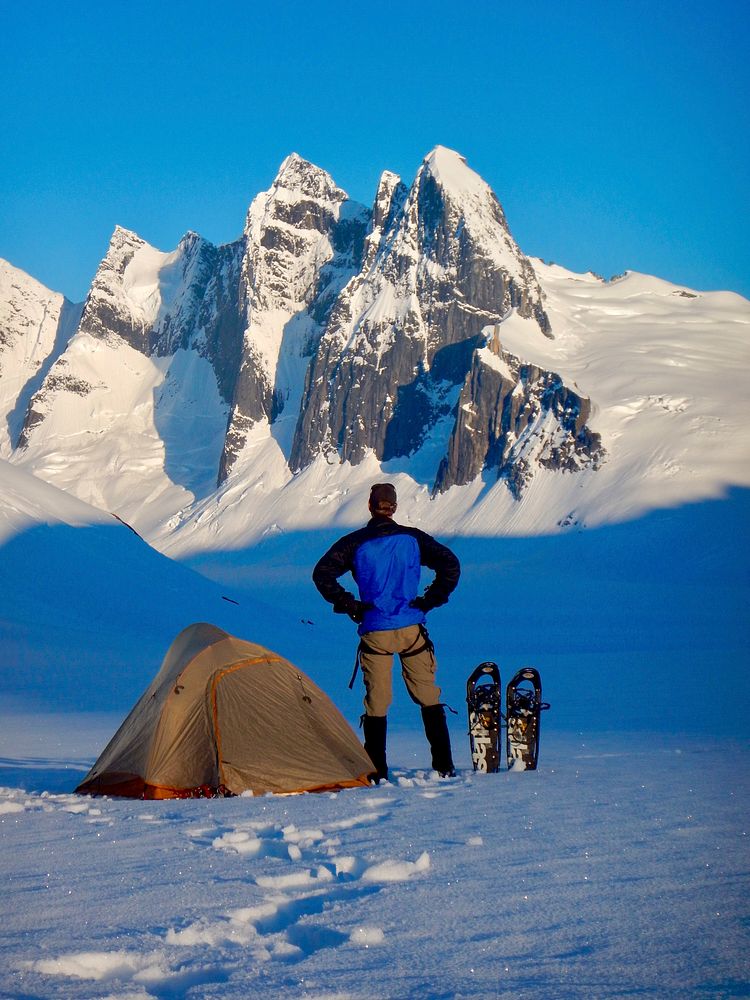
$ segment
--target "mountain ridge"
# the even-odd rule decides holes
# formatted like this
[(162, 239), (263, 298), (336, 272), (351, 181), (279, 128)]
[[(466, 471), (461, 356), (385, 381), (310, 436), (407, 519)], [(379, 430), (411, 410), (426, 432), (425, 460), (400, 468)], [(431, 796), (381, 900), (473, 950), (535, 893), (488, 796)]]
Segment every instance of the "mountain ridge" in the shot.
[[(402, 514), (461, 531), (495, 533), (562, 530), (721, 491), (748, 482), (747, 450), (730, 440), (749, 410), (736, 372), (747, 356), (748, 301), (728, 293), (700, 293), (632, 272), (609, 282), (530, 259), (516, 246), (497, 197), (458, 153), (439, 146), (426, 156), (410, 187), (389, 170), (382, 173), (372, 208), (352, 201), (327, 172), (294, 153), (284, 160), (270, 189), (253, 198), (241, 237), (218, 247), (191, 231), (168, 253), (118, 225), (84, 304), (73, 306), (7, 264), (0, 316), (0, 370), (3, 376), (5, 425), (0, 454), (92, 504), (117, 513), (161, 546), (232, 544), (301, 522), (318, 523), (310, 508), (362, 493), (373, 477), (391, 476), (400, 484)], [(64, 313), (68, 324), (34, 339), (34, 317)]]

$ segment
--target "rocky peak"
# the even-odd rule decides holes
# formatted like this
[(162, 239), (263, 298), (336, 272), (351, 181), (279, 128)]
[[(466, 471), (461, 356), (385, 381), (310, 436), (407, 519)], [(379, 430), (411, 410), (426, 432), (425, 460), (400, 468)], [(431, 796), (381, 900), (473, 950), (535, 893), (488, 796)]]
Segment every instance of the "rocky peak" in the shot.
[[(371, 454), (381, 461), (409, 460), (419, 452), (422, 472), (431, 464), (430, 485), (439, 490), (469, 482), (491, 467), (518, 496), (533, 466), (570, 470), (598, 463), (600, 443), (586, 431), (589, 402), (571, 392), (554, 373), (539, 369), (502, 349), (503, 324), (515, 311), (552, 335), (535, 270), (513, 240), (502, 208), (494, 193), (457, 152), (439, 145), (426, 156), (409, 188), (390, 170), (382, 174), (371, 210), (350, 200), (327, 172), (294, 153), (284, 160), (269, 189), (252, 200), (241, 238), (219, 248), (189, 230), (172, 252), (159, 251), (133, 232), (117, 226), (91, 287), (80, 324), (79, 355), (87, 352), (86, 335), (119, 344), (120, 339), (147, 356), (174, 357), (174, 364), (160, 361), (153, 370), (170, 369), (170, 381), (155, 403), (172, 419), (183, 399), (175, 386), (196, 360), (178, 352), (193, 352), (210, 361), (219, 391), (220, 427), (211, 461), (223, 447), (217, 471), (220, 483), (231, 473), (241, 477), (255, 454), (253, 440), (266, 438), (266, 424), (293, 471), (303, 469), (321, 455), (355, 465)], [(88, 392), (86, 380), (67, 355), (44, 379), (46, 395), (34, 393), (26, 429), (40, 425), (53, 410), (55, 394)]]
[(128, 265), (132, 260), (137, 252), (149, 244), (134, 232), (117, 225), (114, 230), (110, 239), (107, 250), (95, 274), (89, 295), (96, 290), (108, 291), (115, 280), (122, 278)]
[(298, 194), (304, 197), (322, 201), (343, 202), (347, 197), (346, 193), (337, 186), (330, 175), (323, 169), (303, 158), (298, 153), (292, 153), (282, 162), (271, 188), (272, 193), (285, 192)]
[(440, 464), (434, 484), (434, 493), (443, 492), (455, 485), (466, 485), (490, 469), (504, 482), (514, 497), (518, 500), (539, 467), (560, 472), (576, 472), (586, 468), (597, 469), (605, 458), (600, 435), (592, 432), (587, 425), (591, 410), (591, 400), (565, 386), (559, 375), (522, 360), (504, 350), (500, 338), (501, 327), (498, 323), (486, 333), (485, 344), (475, 351), (455, 409), (455, 418), (446, 453)]
[(424, 160), (414, 184), (419, 224), (419, 238), (426, 257), (443, 265), (456, 266), (456, 284), (467, 302), (501, 318), (515, 308), (521, 316), (534, 318), (545, 335), (553, 335), (543, 304), (543, 295), (532, 266), (511, 235), (501, 204), (488, 184), (468, 166), (461, 154), (438, 145)]
[(500, 205), (490, 188), (456, 152), (437, 146), (423, 162), (408, 193), (395, 174), (383, 175), (376, 198), (366, 248), (365, 267), (345, 288), (331, 313), (311, 370), (290, 461), (292, 469), (301, 469), (319, 453), (338, 453), (341, 460), (359, 463), (370, 450), (382, 461), (409, 456), (419, 449), (437, 421), (446, 418), (472, 367), (473, 354), (483, 343), (483, 328), (500, 323), (514, 311), (535, 319), (544, 333), (550, 333), (542, 293), (531, 265), (512, 239)]
[(170, 354), (188, 342), (192, 320), (205, 291), (216, 256), (216, 248), (192, 231), (184, 235), (174, 252), (164, 252), (156, 249), (135, 233), (117, 225), (111, 238), (107, 252), (98, 269), (85, 304), (81, 324), (81, 332), (106, 340), (116, 335), (143, 354)]
[(253, 426), (260, 421), (274, 421), (292, 400), (298, 406), (307, 359), (317, 345), (321, 326), (342, 287), (361, 266), (363, 242), (370, 216), (363, 207), (353, 203), (324, 170), (293, 154), (284, 161), (270, 189), (254, 199), (249, 211), (245, 233), (245, 249), (240, 278), (240, 307), (244, 320), (243, 356), (235, 390), (219, 477), (221, 482), (234, 467)]
[(402, 207), (408, 193), (408, 189), (399, 176), (389, 171), (384, 171), (379, 182), (372, 213), (372, 229), (381, 231), (388, 228), (394, 216)]

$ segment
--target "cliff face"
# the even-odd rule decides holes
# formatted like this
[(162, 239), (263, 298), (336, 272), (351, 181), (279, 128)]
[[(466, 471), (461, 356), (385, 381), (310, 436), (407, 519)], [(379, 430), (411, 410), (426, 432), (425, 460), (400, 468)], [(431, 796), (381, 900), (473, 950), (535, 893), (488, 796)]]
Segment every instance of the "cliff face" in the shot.
[[(439, 148), (427, 157), (409, 191), (392, 173), (383, 175), (373, 210), (362, 270), (345, 286), (332, 311), (309, 370), (290, 460), (292, 470), (302, 470), (320, 452), (357, 465), (370, 450), (383, 462), (417, 452), (438, 422), (453, 414), (453, 428), (446, 443), (446, 455), (435, 472), (434, 489), (440, 491), (471, 481), (486, 468), (495, 468), (518, 496), (532, 469), (526, 450), (514, 444), (542, 411), (551, 423), (543, 456), (547, 467), (570, 470), (601, 459), (600, 444), (583, 433), (588, 405), (554, 375), (508, 358), (501, 392), (495, 370), (483, 363), (488, 325), (497, 331), (512, 311), (535, 321), (546, 336), (553, 335), (533, 268), (512, 239), (502, 209), (493, 193), (456, 153)], [(572, 412), (577, 414), (573, 444), (568, 444)], [(478, 432), (467, 416), (471, 410), (484, 429)]]
[(475, 351), (470, 370), (461, 389), (447, 452), (438, 469), (434, 490), (439, 493), (454, 485), (466, 485), (487, 470), (493, 470), (507, 485), (514, 497), (519, 498), (537, 466), (555, 471), (575, 472), (585, 467), (597, 468), (605, 456), (599, 436), (585, 426), (591, 410), (590, 401), (565, 387), (558, 375), (522, 361), (503, 350), (496, 327), (487, 345)]
[(300, 369), (315, 348), (319, 331), (341, 287), (359, 267), (368, 215), (363, 207), (352, 203), (327, 173), (293, 154), (285, 160), (271, 189), (255, 199), (249, 211), (244, 236), (245, 248), (240, 272), (239, 308), (243, 330), (242, 356), (236, 378), (227, 435), (219, 472), (219, 482), (227, 477), (240, 456), (253, 426), (262, 420), (272, 424), (290, 402), (299, 405)]

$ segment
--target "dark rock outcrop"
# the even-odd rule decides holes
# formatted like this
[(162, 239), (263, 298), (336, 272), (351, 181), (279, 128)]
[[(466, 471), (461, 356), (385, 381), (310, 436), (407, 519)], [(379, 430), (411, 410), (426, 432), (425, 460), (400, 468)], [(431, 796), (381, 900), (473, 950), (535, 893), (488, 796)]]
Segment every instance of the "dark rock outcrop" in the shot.
[(455, 410), (455, 422), (446, 453), (437, 473), (433, 491), (443, 492), (452, 486), (469, 484), (486, 470), (496, 470), (497, 478), (504, 480), (514, 497), (519, 498), (537, 466), (553, 471), (574, 472), (587, 467), (596, 469), (605, 457), (600, 437), (586, 426), (591, 407), (588, 399), (565, 387), (558, 375), (522, 361), (502, 349), (496, 330), (488, 345), (476, 352)]

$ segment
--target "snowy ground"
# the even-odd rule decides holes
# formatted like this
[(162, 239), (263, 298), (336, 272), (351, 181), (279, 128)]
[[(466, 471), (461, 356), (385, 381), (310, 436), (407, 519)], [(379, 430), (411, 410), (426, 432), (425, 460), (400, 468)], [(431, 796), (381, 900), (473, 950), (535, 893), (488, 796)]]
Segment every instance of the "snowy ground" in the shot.
[[(251, 549), (201, 555), (189, 567), (169, 561), (121, 524), (7, 466), (0, 478), (0, 885), (0, 998), (278, 998), (385, 1000), (448, 998), (568, 999), (750, 997), (748, 794), (750, 790), (748, 491), (733, 491), (726, 499), (661, 511), (631, 522), (537, 538), (453, 539), (465, 572), (450, 605), (429, 615), (445, 697), (460, 713), (449, 717), (460, 774), (454, 782), (431, 778), (417, 714), (399, 683), (389, 720), (394, 784), (335, 795), (158, 803), (77, 798), (71, 792), (153, 676), (174, 635), (192, 621), (205, 620), (278, 650), (305, 669), (356, 726), (363, 692), (346, 690), (355, 642), (352, 623), (332, 614), (311, 585), (309, 571), (337, 530), (277, 534)], [(505, 679), (526, 662), (540, 667), (547, 701), (539, 772), (478, 777), (470, 771), (463, 698), (465, 679), (478, 661), (496, 658)]]
[(456, 746), (463, 767), (457, 780), (441, 780), (422, 770), (426, 747), (412, 732), (397, 733), (392, 742), (393, 783), (334, 795), (177, 802), (149, 802), (83, 799), (69, 793), (113, 727), (111, 716), (5, 717), (0, 745), (0, 853), (3, 883), (0, 997), (106, 998), (238, 997), (377, 998), (725, 998), (750, 996), (748, 870), (749, 744), (692, 737), (573, 736), (547, 732), (538, 772), (473, 775), (463, 741)]

